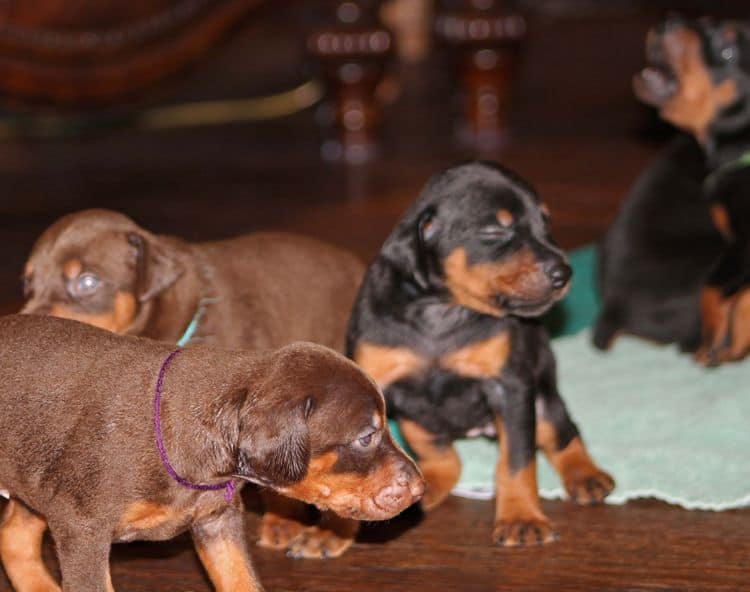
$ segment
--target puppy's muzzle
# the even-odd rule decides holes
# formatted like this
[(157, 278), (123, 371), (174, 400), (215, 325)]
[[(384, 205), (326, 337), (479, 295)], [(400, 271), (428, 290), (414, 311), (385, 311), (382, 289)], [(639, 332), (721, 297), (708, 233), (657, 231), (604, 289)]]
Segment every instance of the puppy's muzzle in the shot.
[(392, 483), (382, 488), (373, 498), (374, 505), (383, 512), (393, 515), (397, 514), (418, 501), (422, 496), (424, 492), (425, 486), (422, 476), (413, 468), (408, 464), (402, 463), (401, 468), (394, 478)]

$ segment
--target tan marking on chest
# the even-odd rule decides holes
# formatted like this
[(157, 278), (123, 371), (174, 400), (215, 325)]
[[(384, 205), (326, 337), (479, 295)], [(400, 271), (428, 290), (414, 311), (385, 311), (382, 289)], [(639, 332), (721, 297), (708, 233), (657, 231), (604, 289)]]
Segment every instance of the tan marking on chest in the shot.
[(507, 333), (503, 332), (486, 340), (474, 343), (440, 358), (440, 366), (461, 376), (480, 378), (498, 377), (508, 360), (511, 349), (511, 341)]
[(118, 528), (121, 531), (148, 531), (178, 520), (180, 517), (174, 508), (145, 501), (138, 501), (127, 507), (121, 518)]
[(53, 304), (50, 311), (50, 316), (74, 320), (111, 331), (120, 334), (124, 333), (133, 323), (137, 310), (137, 306), (135, 296), (128, 292), (118, 292), (115, 297), (112, 310), (104, 313), (90, 314), (79, 312), (71, 309), (65, 305), (57, 303)]
[(426, 367), (428, 361), (407, 347), (390, 347), (365, 342), (361, 342), (356, 348), (354, 359), (359, 366), (373, 378), (380, 388), (384, 388), (390, 384), (417, 373)]

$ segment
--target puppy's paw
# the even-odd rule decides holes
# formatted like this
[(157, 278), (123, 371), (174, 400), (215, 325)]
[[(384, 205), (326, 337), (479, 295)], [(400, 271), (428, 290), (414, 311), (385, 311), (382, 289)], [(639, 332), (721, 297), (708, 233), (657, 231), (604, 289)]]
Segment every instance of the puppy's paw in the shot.
[(495, 523), (493, 534), (493, 541), (497, 546), (510, 547), (537, 546), (558, 540), (559, 536), (548, 521), (544, 520), (520, 520), (510, 521), (500, 520)]
[(317, 526), (313, 526), (307, 528), (293, 541), (288, 550), (287, 555), (294, 558), (321, 559), (335, 558), (341, 556), (354, 542), (354, 538), (340, 536), (330, 530)]
[(594, 505), (602, 502), (606, 497), (615, 487), (615, 481), (609, 474), (595, 467), (592, 467), (592, 472), (578, 475), (565, 480), (565, 487), (572, 501), (581, 505)]
[(306, 527), (302, 523), (268, 512), (263, 515), (260, 526), (258, 545), (262, 547), (277, 550), (285, 550), (289, 548), (293, 541), (302, 535)]

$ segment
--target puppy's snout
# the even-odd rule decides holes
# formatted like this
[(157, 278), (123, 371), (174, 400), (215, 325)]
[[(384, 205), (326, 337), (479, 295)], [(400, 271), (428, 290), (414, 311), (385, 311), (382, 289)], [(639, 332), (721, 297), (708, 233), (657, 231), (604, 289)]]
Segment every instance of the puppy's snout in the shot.
[(545, 271), (551, 281), (553, 288), (560, 289), (567, 285), (572, 275), (572, 268), (567, 264), (563, 262), (553, 262), (547, 265)]
[(403, 465), (390, 484), (379, 491), (375, 497), (375, 503), (380, 507), (389, 511), (400, 511), (411, 505), (420, 499), (424, 493), (425, 485), (420, 474), (406, 465)]

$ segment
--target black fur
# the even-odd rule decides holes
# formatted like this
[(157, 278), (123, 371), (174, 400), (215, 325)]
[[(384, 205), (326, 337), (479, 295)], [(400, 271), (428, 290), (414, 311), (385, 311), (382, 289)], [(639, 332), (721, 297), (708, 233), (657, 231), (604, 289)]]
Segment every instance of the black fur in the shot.
[[(390, 415), (410, 419), (446, 443), (476, 429), (487, 429), (499, 415), (506, 426), (512, 470), (524, 468), (534, 456), (536, 414), (539, 409), (556, 426), (561, 449), (578, 433), (557, 391), (554, 359), (545, 330), (536, 318), (560, 298), (571, 274), (567, 261), (550, 236), (548, 223), (533, 189), (515, 174), (493, 163), (477, 162), (455, 166), (434, 177), (411, 208), (404, 215), (369, 268), (354, 307), (347, 338), (347, 353), (354, 358), (361, 343), (407, 348), (430, 361), (425, 370), (384, 387)], [(457, 304), (447, 284), (444, 262), (456, 249), (465, 248), (469, 264), (509, 262), (523, 250), (532, 252), (545, 282), (556, 276), (559, 282), (548, 290), (544, 301), (527, 302), (517, 294), (493, 293), (489, 303), (497, 308), (497, 314), (488, 314)], [(502, 333), (508, 336), (511, 346), (510, 356), (499, 375), (476, 378), (459, 376), (435, 363), (442, 356)], [(497, 211), (508, 210), (514, 217), (512, 228), (499, 228)]]
[[(672, 30), (688, 30), (698, 35), (701, 44), (702, 58), (714, 84), (719, 85), (730, 79), (737, 87), (737, 95), (731, 103), (718, 110), (700, 144), (688, 136), (680, 135), (640, 177), (623, 204), (619, 214), (600, 246), (600, 284), (603, 300), (603, 309), (596, 323), (593, 338), (596, 347), (607, 348), (619, 331), (666, 343), (677, 343), (684, 351), (696, 351), (701, 344), (700, 298), (703, 287), (714, 286), (727, 297), (750, 285), (750, 172), (746, 166), (735, 166), (740, 156), (750, 153), (750, 29), (747, 24), (734, 21), (716, 22), (706, 19), (692, 23), (673, 16), (652, 32), (647, 48), (650, 68), (661, 73), (665, 95), (660, 99), (669, 102), (669, 88), (679, 89), (679, 80), (665, 56), (661, 38)], [(709, 209), (718, 204), (726, 210), (731, 226), (731, 235), (722, 235), (712, 222)]]

